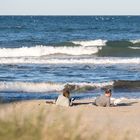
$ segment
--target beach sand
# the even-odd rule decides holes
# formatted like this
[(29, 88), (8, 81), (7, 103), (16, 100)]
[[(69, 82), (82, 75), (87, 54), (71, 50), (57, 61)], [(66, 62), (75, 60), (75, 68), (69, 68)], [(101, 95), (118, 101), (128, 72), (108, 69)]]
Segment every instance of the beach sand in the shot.
[[(79, 135), (84, 138), (87, 137), (90, 139), (93, 134), (96, 134), (96, 138), (97, 137), (101, 139), (131, 139), (136, 140), (140, 138), (140, 100), (122, 100), (119, 106), (115, 107), (98, 107), (94, 105), (92, 105), (93, 101), (94, 100), (82, 100), (76, 101), (74, 102), (74, 106), (70, 107), (63, 107), (57, 106), (54, 104), (46, 104), (46, 100), (33, 100), (31, 101), (26, 101), (18, 102), (7, 104), (0, 105), (0, 120), (6, 120), (8, 121), (13, 118), (12, 115), (16, 116), (17, 120), (21, 122), (28, 116), (36, 116), (36, 114), (42, 114), (45, 118), (43, 125), (44, 128), (50, 126), (58, 127), (57, 132), (60, 129), (65, 129), (63, 123), (67, 124), (69, 126), (68, 129), (74, 129), (75, 126), (77, 128), (73, 131), (76, 131), (81, 134)], [(46, 138), (48, 136), (44, 136), (44, 140)], [(55, 139), (55, 137), (53, 137), (49, 139)], [(65, 132), (67, 131), (66, 129)]]

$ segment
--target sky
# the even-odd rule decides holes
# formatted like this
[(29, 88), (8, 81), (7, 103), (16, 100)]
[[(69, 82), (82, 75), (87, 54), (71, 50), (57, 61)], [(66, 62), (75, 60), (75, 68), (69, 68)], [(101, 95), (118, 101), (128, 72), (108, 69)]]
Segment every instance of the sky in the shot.
[(140, 15), (140, 0), (0, 0), (0, 15)]

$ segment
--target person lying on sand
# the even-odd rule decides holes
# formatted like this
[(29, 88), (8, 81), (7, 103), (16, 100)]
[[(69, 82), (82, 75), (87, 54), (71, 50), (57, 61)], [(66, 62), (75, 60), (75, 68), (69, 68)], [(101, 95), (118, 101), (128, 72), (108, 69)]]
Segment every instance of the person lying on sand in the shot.
[(74, 101), (74, 98), (71, 98), (70, 100), (70, 92), (68, 88), (64, 88), (63, 90), (63, 94), (59, 95), (56, 101), (56, 105), (68, 107), (68, 106), (72, 106), (72, 101)]
[(70, 92), (68, 88), (64, 88), (62, 92), (55, 101), (46, 101), (46, 104), (55, 104), (61, 106), (66, 106), (64, 107), (72, 106), (73, 105), (73, 101), (76, 100), (74, 98), (70, 98)]
[(97, 97), (95, 101), (95, 105), (104, 107), (108, 107), (112, 106), (111, 103), (110, 98), (112, 94), (111, 91), (111, 89), (107, 89), (105, 92), (105, 94), (98, 97)]

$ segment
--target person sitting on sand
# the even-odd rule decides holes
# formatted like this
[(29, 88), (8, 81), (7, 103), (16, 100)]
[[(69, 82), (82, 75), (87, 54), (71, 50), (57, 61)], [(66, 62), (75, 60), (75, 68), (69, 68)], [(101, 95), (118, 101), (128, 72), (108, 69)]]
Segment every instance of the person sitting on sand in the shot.
[(56, 101), (56, 105), (68, 107), (68, 106), (72, 106), (72, 101), (75, 99), (71, 98), (73, 99), (70, 99), (70, 93), (69, 89), (65, 88), (63, 90), (63, 94), (59, 95)]
[(105, 107), (110, 107), (111, 105), (110, 98), (112, 94), (111, 91), (111, 89), (107, 89), (105, 92), (105, 94), (100, 96), (96, 98), (95, 103), (95, 105)]

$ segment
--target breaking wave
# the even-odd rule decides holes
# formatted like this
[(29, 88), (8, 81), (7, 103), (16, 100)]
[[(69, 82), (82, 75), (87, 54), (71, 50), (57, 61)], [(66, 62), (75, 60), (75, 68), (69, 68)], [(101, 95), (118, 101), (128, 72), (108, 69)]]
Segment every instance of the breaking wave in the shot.
[(140, 43), (140, 39), (135, 39), (137, 40), (131, 40), (131, 41), (133, 44)]
[(137, 40), (118, 40), (108, 41), (107, 40), (106, 45), (110, 46), (119, 47), (126, 47), (133, 46), (140, 45), (140, 40), (139, 39)]
[(73, 41), (73, 43), (77, 45), (88, 46), (105, 46), (107, 41), (108, 40), (104, 40), (99, 39), (95, 40), (83, 41)]
[(119, 57), (128, 56), (138, 56), (139, 54), (138, 49), (140, 49), (140, 41), (138, 40), (132, 40), (130, 41), (124, 40), (110, 41), (98, 39), (97, 40), (81, 41), (76, 41), (66, 42), (64, 45), (62, 42), (61, 46), (46, 46), (40, 45), (29, 47), (11, 48), (0, 48), (0, 58), (5, 58), (28, 57), (39, 57), (52, 55), (59, 54), (69, 55), (74, 56), (89, 55), (96, 54), (96, 56), (115, 56)]
[(55, 58), (57, 59), (52, 58), (54, 59), (48, 58), (50, 59), (40, 58), (0, 58), (0, 64), (140, 64), (140, 60), (139, 56), (138, 58), (129, 58), (113, 57), (98, 57), (94, 58), (67, 58), (59, 59)]
[(56, 83), (48, 82), (44, 83), (46, 82), (41, 83), (29, 82), (0, 82), (0, 92), (5, 92), (3, 91), (8, 92), (32, 92), (36, 93), (41, 92), (53, 92), (58, 91), (58, 92), (62, 90), (64, 87), (68, 86), (70, 90), (78, 90), (85, 88), (85, 90), (89, 88), (89, 87), (93, 89), (94, 88), (100, 88), (114, 84), (113, 83), (113, 82), (97, 83)]
[(0, 91), (6, 91), (11, 92), (9, 91), (24, 92), (45, 92), (58, 91), (62, 90), (64, 86), (63, 84), (55, 83), (43, 83), (27, 82), (0, 82)]
[(116, 88), (121, 88), (134, 89), (140, 89), (140, 80), (135, 81), (121, 80), (117, 80), (119, 81), (114, 81), (113, 87)]
[(131, 49), (137, 49), (135, 50), (140, 49), (140, 47), (128, 47)]
[(71, 47), (65, 46), (61, 47), (45, 46), (36, 46), (34, 47), (30, 47), (14, 48), (0, 48), (0, 57), (37, 57), (49, 55), (55, 54), (59, 54), (76, 55), (89, 55), (94, 54), (98, 52), (100, 48), (96, 47), (89, 47), (79, 46)]
[(80, 83), (62, 83), (44, 82), (0, 82), (0, 92), (16, 92), (39, 93), (59, 92), (65, 87), (69, 88), (72, 91), (79, 91), (77, 92), (84, 91), (93, 90), (98, 88), (101, 89), (109, 88), (120, 89), (131, 89), (140, 90), (140, 81), (132, 81), (122, 80), (118, 80), (116, 81), (103, 82), (97, 83), (93, 83), (95, 82), (89, 83), (84, 82)]

